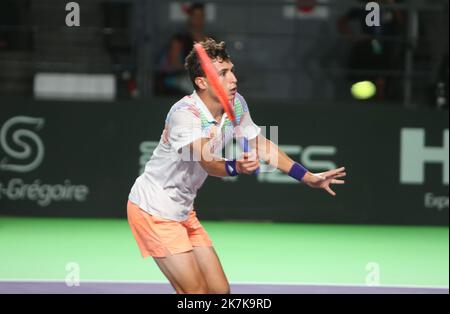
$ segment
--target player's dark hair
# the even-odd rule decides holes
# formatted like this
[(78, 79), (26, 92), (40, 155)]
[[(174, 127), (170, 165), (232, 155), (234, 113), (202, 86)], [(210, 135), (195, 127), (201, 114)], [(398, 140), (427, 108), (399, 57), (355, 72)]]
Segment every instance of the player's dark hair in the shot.
[[(224, 41), (217, 43), (213, 38), (209, 38), (199, 43), (204, 47), (207, 54), (212, 60), (216, 59), (220, 59), (224, 61), (229, 61), (230, 57), (226, 50), (226, 45)], [(188, 70), (190, 78), (195, 90), (198, 90), (198, 87), (195, 83), (195, 78), (200, 77), (205, 77), (205, 73), (203, 71), (201, 67), (200, 60), (195, 50), (196, 49), (192, 49), (188, 56), (186, 57), (185, 62), (185, 68)]]

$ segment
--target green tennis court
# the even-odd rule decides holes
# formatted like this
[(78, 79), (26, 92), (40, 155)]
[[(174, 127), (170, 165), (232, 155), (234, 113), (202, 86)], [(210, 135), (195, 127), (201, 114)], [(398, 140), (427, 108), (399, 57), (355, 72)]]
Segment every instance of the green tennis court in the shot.
[[(244, 222), (203, 222), (214, 242), (230, 283), (321, 285), (367, 285), (384, 286), (449, 288), (449, 236), (448, 227), (317, 225)], [(126, 220), (114, 219), (2, 218), (0, 220), (0, 280), (5, 281), (64, 281), (75, 262), (79, 270), (80, 281), (159, 282), (166, 281), (152, 259), (142, 259)]]

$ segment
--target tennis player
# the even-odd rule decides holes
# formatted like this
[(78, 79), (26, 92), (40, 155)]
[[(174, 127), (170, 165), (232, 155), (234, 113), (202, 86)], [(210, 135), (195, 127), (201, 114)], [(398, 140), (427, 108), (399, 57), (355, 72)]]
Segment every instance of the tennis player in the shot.
[(226, 294), (230, 293), (229, 283), (214, 248), (210, 238), (198, 219), (194, 207), (194, 201), (198, 190), (208, 176), (222, 177), (253, 174), (260, 166), (261, 160), (310, 187), (323, 189), (332, 195), (336, 195), (329, 185), (345, 183), (340, 178), (346, 176), (344, 167), (322, 173), (313, 174), (300, 164), (292, 160), (273, 143), (260, 134), (260, 129), (252, 120), (248, 106), (244, 98), (237, 91), (237, 79), (234, 73), (233, 63), (226, 51), (225, 43), (207, 39), (201, 43), (216, 68), (221, 85), (225, 90), (233, 107), (236, 121), (241, 133), (248, 138), (251, 150), (234, 159), (224, 159), (218, 152), (237, 134), (214, 91), (203, 73), (197, 53), (193, 49), (184, 62), (189, 73), (194, 89), (193, 93), (183, 98), (173, 105), (167, 116), (160, 142), (146, 166), (143, 174), (136, 179), (129, 195), (127, 210), (129, 224), (143, 257), (152, 256), (177, 293), (195, 294), (199, 293)]

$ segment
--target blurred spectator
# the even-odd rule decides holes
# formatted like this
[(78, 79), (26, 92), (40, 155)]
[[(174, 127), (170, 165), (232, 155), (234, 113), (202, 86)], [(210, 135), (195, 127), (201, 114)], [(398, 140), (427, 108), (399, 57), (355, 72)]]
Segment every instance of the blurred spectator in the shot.
[(184, 95), (191, 92), (192, 88), (188, 75), (184, 68), (184, 60), (191, 50), (195, 42), (201, 41), (207, 38), (204, 31), (205, 19), (205, 14), (204, 5), (200, 3), (195, 3), (184, 9), (188, 17), (187, 30), (172, 36), (167, 47), (163, 51), (158, 60), (156, 68), (155, 89), (155, 93), (159, 95)]
[[(383, 5), (391, 5), (400, 1), (394, 0), (381, 0), (377, 1), (380, 5), (380, 26), (373, 26), (371, 27), (366, 24), (366, 17), (369, 12), (365, 10), (365, 5), (368, 1), (360, 0), (364, 5), (360, 8), (350, 9), (338, 22), (338, 27), (341, 33), (347, 36), (353, 44), (349, 57), (348, 66), (351, 72), (348, 78), (353, 83), (360, 81), (369, 80), (376, 84), (377, 90), (377, 100), (381, 101), (388, 100), (398, 100), (402, 89), (395, 83), (401, 81), (397, 78), (380, 72), (385, 71), (401, 70), (403, 66), (404, 45), (402, 40), (405, 35), (405, 17), (402, 11), (390, 8), (383, 7)], [(358, 22), (360, 30), (360, 34), (356, 34), (349, 25), (354, 19)], [(367, 70), (367, 74), (363, 73)]]
[(192, 90), (189, 79), (184, 67), (184, 62), (185, 56), (182, 35), (176, 34), (170, 40), (168, 48), (161, 56), (157, 65), (157, 70), (155, 82), (156, 83), (155, 90), (156, 94), (163, 95), (181, 95)]
[(184, 51), (184, 56), (186, 57), (192, 49), (194, 42), (198, 42), (203, 40), (207, 37), (204, 30), (205, 20), (205, 13), (204, 4), (200, 3), (195, 3), (185, 9), (188, 16), (188, 31), (180, 36), (183, 43)]

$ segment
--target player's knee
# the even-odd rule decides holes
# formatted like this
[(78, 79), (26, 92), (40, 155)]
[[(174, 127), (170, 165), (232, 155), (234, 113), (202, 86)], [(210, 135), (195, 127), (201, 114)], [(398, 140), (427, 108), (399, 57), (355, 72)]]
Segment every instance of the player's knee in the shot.
[(230, 294), (230, 287), (228, 283), (226, 283), (219, 285), (215, 285), (211, 287), (208, 288), (208, 293), (211, 294)]
[(192, 285), (183, 289), (182, 289), (184, 294), (207, 294), (208, 292), (208, 288), (206, 284), (206, 282), (200, 281), (193, 285)]

